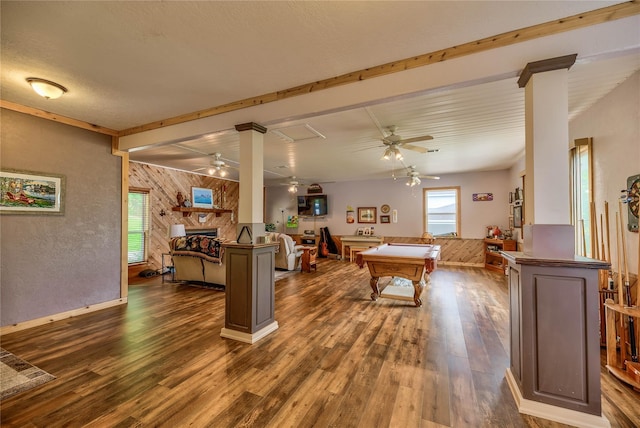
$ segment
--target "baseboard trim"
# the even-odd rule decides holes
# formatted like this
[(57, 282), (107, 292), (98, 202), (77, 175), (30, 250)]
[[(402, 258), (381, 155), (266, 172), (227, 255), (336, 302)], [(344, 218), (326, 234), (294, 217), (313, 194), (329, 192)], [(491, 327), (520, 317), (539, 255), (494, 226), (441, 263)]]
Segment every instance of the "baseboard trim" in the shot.
[(445, 261), (442, 260), (437, 262), (439, 265), (450, 266), (454, 266), (473, 267), (484, 267), (484, 263), (475, 263), (465, 262)]
[(87, 306), (80, 308), (48, 316), (22, 322), (15, 324), (0, 327), (0, 335), (12, 333), (39, 326), (48, 324), (57, 321), (70, 318), (108, 308), (125, 304), (127, 304), (128, 300), (127, 296), (119, 299), (109, 301)]
[(576, 411), (526, 399), (524, 399), (510, 369), (507, 369), (505, 375), (508, 384), (517, 406), (519, 412), (525, 414), (581, 428), (611, 428), (609, 420), (603, 415), (599, 416)]
[(254, 333), (246, 333), (226, 328), (222, 328), (220, 333), (221, 337), (239, 341), (242, 342), (252, 344), (258, 341), (279, 328), (278, 322), (274, 320), (274, 322), (270, 324), (262, 329)]

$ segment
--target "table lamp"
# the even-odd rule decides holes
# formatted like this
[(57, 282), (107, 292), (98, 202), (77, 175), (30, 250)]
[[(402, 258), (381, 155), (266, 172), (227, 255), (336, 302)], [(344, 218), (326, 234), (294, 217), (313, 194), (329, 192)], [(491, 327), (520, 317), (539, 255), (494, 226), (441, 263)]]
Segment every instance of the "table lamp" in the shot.
[(186, 236), (186, 233), (184, 224), (174, 224), (169, 226), (169, 238), (179, 237)]

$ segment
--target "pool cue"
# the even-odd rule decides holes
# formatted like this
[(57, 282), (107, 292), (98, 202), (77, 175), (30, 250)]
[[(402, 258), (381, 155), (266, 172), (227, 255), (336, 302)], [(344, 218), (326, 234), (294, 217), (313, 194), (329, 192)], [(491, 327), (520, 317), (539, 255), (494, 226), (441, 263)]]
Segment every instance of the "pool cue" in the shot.
[(608, 286), (609, 290), (614, 290), (615, 286), (613, 279), (613, 270), (611, 254), (610, 239), (610, 231), (609, 214), (608, 203), (609, 202), (605, 201), (604, 206), (606, 226), (607, 246), (607, 256), (606, 260), (611, 264), (608, 271)]
[[(622, 293), (622, 266), (621, 262), (620, 239), (619, 213), (615, 211), (616, 239), (617, 260), (618, 278), (618, 303), (620, 306), (624, 306), (624, 299)], [(620, 350), (620, 362), (623, 362), (618, 368), (624, 368), (624, 361), (626, 361), (626, 341), (624, 333), (625, 329), (624, 317), (621, 313), (618, 319), (620, 325), (619, 328)]]
[(600, 217), (600, 231), (601, 231), (600, 235), (601, 251), (600, 256), (601, 254), (600, 260), (607, 261), (605, 250), (604, 228), (603, 218), (603, 214), (601, 212)]
[(606, 200), (604, 204), (605, 208), (605, 220), (607, 235), (607, 256), (606, 261), (611, 262), (610, 241), (610, 232), (609, 218), (608, 203)]
[(600, 259), (599, 254), (599, 245), (597, 223), (597, 215), (595, 212), (595, 203), (591, 201), (590, 206), (590, 212), (591, 234), (591, 257), (595, 259)]
[[(592, 238), (591, 242), (592, 252), (592, 258), (594, 259), (601, 260), (601, 257), (599, 249), (600, 247), (598, 231), (597, 218), (595, 211), (595, 207), (594, 203), (591, 203), (592, 212), (591, 213), (591, 226)], [(606, 289), (607, 285), (606, 274), (601, 268), (598, 272), (598, 281), (600, 289)]]
[[(622, 223), (622, 209), (623, 205), (621, 200), (619, 200), (621, 235), (624, 268), (625, 274), (625, 291), (627, 303), (626, 307), (632, 307), (629, 277), (626, 248), (626, 240), (624, 236), (624, 229)], [(633, 316), (629, 315), (628, 318), (629, 340), (631, 355), (631, 360), (634, 362), (638, 362), (638, 358), (636, 346), (635, 329), (635, 322)]]

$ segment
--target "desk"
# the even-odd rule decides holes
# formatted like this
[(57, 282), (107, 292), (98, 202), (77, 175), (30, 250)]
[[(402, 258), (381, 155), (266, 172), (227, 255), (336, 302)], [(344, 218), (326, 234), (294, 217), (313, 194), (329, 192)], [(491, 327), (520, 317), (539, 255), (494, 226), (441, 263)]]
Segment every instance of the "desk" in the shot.
[(317, 247), (304, 246), (306, 247), (299, 248), (304, 252), (301, 256), (301, 272), (306, 272), (310, 273), (312, 266), (315, 271), (316, 269), (316, 263)]
[(383, 244), (384, 238), (381, 236), (375, 236), (355, 235), (351, 236), (347, 235), (340, 238), (342, 243), (341, 247), (341, 259), (345, 261), (345, 247), (350, 246), (366, 247), (377, 246)]
[[(413, 301), (418, 308), (423, 304), (420, 297), (424, 287), (423, 276), (425, 281), (429, 282), (429, 274), (437, 268), (437, 263), (440, 253), (440, 246), (436, 245), (406, 244), (386, 244), (358, 253), (357, 262), (361, 269), (367, 263), (371, 276), (370, 285), (372, 289), (371, 299), (375, 301), (380, 295), (378, 283), (380, 277), (391, 276), (397, 276), (410, 280), (413, 285)], [(383, 297), (397, 298), (389, 295)], [(396, 297), (402, 301), (406, 298)]]

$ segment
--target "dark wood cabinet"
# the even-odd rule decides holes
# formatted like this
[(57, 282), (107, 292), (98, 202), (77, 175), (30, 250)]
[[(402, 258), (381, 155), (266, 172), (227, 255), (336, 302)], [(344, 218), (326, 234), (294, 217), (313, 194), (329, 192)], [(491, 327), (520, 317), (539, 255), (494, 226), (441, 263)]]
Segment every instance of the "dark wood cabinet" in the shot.
[[(583, 413), (597, 416), (592, 420), (599, 420), (601, 413), (600, 370), (600, 348), (598, 334), (598, 270), (608, 268), (608, 263), (576, 256), (573, 260), (529, 256), (519, 252), (507, 252), (506, 256), (509, 274), (510, 328), (510, 366), (507, 372), (507, 380), (523, 414), (535, 408), (539, 416), (552, 418), (563, 413), (553, 408), (569, 409), (573, 412), (563, 420), (573, 420)], [(586, 423), (583, 426), (600, 426)]]
[(516, 251), (516, 240), (507, 240), (484, 238), (484, 252), (485, 268), (489, 270), (505, 273), (506, 263), (500, 251)]

